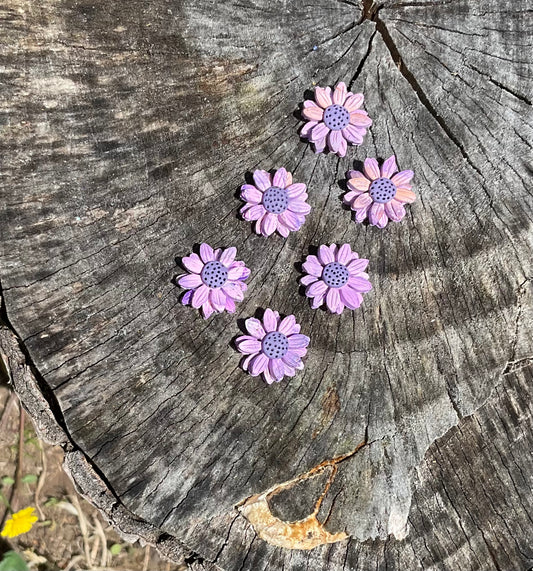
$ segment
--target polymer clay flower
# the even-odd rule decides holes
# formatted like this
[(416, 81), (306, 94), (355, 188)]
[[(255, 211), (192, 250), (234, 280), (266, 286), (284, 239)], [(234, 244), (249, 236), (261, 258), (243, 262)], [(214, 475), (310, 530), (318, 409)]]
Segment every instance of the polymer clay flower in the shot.
[(400, 222), (406, 214), (404, 204), (414, 202), (417, 196), (412, 192), (410, 182), (414, 174), (412, 170), (398, 171), (394, 155), (385, 160), (380, 170), (377, 160), (373, 158), (367, 158), (364, 163), (364, 173), (357, 171), (349, 171), (347, 185), (349, 189), (343, 199), (355, 213), (355, 222), (361, 222), (368, 216), (370, 224), (384, 229), (389, 220)]
[(360, 109), (364, 100), (363, 94), (355, 94), (348, 92), (344, 82), (339, 82), (332, 93), (331, 87), (324, 88), (317, 86), (315, 90), (315, 101), (309, 100), (304, 101), (303, 117), (308, 121), (301, 130), (300, 135), (314, 144), (316, 153), (322, 153), (327, 145), (329, 150), (341, 157), (345, 156), (347, 149), (347, 143), (359, 145), (363, 142), (363, 138), (372, 122), (366, 111)]
[(281, 319), (278, 312), (266, 308), (262, 321), (251, 317), (244, 322), (249, 335), (240, 336), (236, 341), (237, 350), (246, 355), (241, 364), (242, 368), (253, 376), (262, 375), (264, 380), (269, 384), (281, 381), (285, 376), (294, 377), (296, 369), (303, 369), (302, 357), (306, 355), (310, 338), (300, 333), (300, 325), (296, 323), (294, 314)]
[(345, 307), (354, 310), (362, 304), (362, 294), (371, 290), (372, 286), (365, 271), (369, 261), (359, 258), (358, 254), (352, 251), (349, 244), (344, 244), (339, 247), (334, 244), (329, 246), (321, 245), (318, 251), (318, 256), (308, 255), (302, 269), (308, 274), (300, 279), (302, 285), (306, 286), (305, 295), (312, 299), (311, 306), (315, 310), (325, 302), (328, 309), (331, 313), (342, 313)]
[(293, 183), (291, 173), (287, 172), (285, 168), (279, 168), (273, 176), (263, 170), (256, 170), (253, 174), (255, 185), (245, 184), (241, 186), (241, 197), (247, 204), (239, 211), (246, 221), (255, 221), (255, 232), (264, 236), (269, 236), (276, 231), (284, 237), (288, 236), (290, 231), (298, 231), (305, 221), (305, 216), (312, 210), (306, 201), (308, 195), (306, 191), (306, 185), (302, 183)]
[(235, 261), (236, 247), (215, 250), (207, 244), (203, 242), (200, 246), (200, 257), (195, 252), (182, 259), (182, 264), (189, 273), (178, 278), (177, 283), (182, 287), (188, 290), (183, 297), (181, 302), (185, 305), (191, 304), (193, 308), (201, 308), (205, 320), (214, 312), (221, 313), (225, 310), (231, 313), (235, 312), (235, 301), (242, 301), (247, 287), (244, 281), (249, 277), (250, 271), (242, 261)]

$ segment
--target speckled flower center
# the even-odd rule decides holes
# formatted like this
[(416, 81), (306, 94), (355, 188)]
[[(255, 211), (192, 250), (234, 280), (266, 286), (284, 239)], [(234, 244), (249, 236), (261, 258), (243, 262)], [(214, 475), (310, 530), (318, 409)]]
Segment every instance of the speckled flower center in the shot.
[(393, 182), (388, 178), (378, 178), (372, 182), (369, 188), (369, 193), (374, 202), (382, 203), (386, 203), (391, 201), (396, 194), (397, 189)]
[(213, 261), (206, 263), (201, 272), (201, 279), (205, 285), (211, 288), (220, 288), (226, 283), (228, 275), (228, 270), (220, 262), (216, 261)]
[(349, 123), (350, 118), (350, 114), (346, 108), (338, 104), (334, 104), (326, 108), (324, 113), (323, 120), (326, 126), (330, 129), (335, 131), (340, 130), (346, 127)]
[(275, 331), (267, 334), (262, 341), (262, 352), (270, 359), (276, 359), (284, 357), (288, 351), (289, 345), (287, 337), (282, 333)]
[(323, 270), (322, 275), (322, 279), (328, 287), (337, 288), (341, 288), (347, 283), (349, 278), (349, 274), (348, 269), (344, 265), (337, 262), (333, 262), (326, 265)]
[(263, 205), (266, 210), (271, 213), (276, 214), (280, 214), (284, 212), (287, 208), (288, 204), (288, 198), (286, 190), (278, 187), (272, 186), (265, 191), (263, 195)]

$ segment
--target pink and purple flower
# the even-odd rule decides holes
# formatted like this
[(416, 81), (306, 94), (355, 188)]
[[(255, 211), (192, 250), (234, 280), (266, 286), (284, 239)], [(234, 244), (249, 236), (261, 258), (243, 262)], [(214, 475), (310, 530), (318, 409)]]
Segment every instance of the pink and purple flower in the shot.
[(293, 183), (291, 173), (287, 172), (285, 168), (280, 168), (272, 175), (263, 170), (256, 170), (253, 174), (255, 185), (245, 184), (241, 187), (241, 197), (247, 204), (239, 210), (246, 221), (255, 221), (255, 232), (264, 236), (269, 236), (276, 231), (284, 237), (288, 236), (290, 231), (298, 231), (305, 221), (305, 217), (311, 209), (307, 201), (306, 185), (302, 183)]
[(361, 259), (356, 252), (352, 252), (349, 244), (344, 244), (339, 247), (334, 244), (329, 246), (321, 245), (318, 250), (318, 256), (308, 255), (302, 269), (309, 275), (303, 276), (300, 281), (306, 288), (305, 292), (306, 296), (312, 299), (311, 306), (315, 310), (325, 302), (328, 309), (331, 313), (341, 314), (346, 306), (352, 310), (359, 307), (363, 301), (362, 294), (371, 290), (372, 286), (365, 271), (369, 262), (367, 259)]
[(220, 313), (226, 310), (231, 313), (235, 312), (235, 302), (242, 301), (247, 287), (244, 281), (250, 276), (250, 270), (245, 266), (244, 262), (235, 260), (237, 249), (233, 247), (215, 250), (206, 243), (201, 243), (200, 248), (200, 255), (193, 253), (182, 259), (182, 264), (189, 273), (177, 278), (177, 283), (187, 290), (182, 299), (184, 305), (191, 305), (195, 308), (201, 308), (205, 319), (215, 312)]
[(332, 93), (331, 87), (324, 88), (317, 86), (315, 90), (315, 101), (309, 100), (304, 101), (302, 115), (308, 121), (301, 130), (300, 135), (315, 144), (315, 153), (323, 152), (327, 143), (328, 149), (341, 157), (345, 156), (347, 149), (347, 144), (360, 145), (366, 133), (372, 122), (366, 111), (360, 109), (364, 101), (364, 94), (355, 94), (348, 92), (344, 82), (339, 82)]
[(343, 199), (355, 213), (355, 222), (361, 222), (368, 216), (370, 224), (382, 228), (386, 226), (389, 220), (396, 222), (402, 221), (406, 213), (404, 205), (415, 201), (416, 197), (412, 189), (410, 182), (414, 174), (412, 170), (398, 171), (394, 155), (385, 160), (380, 170), (377, 160), (373, 158), (367, 158), (364, 162), (364, 173), (357, 171), (349, 171), (347, 185), (349, 189)]
[(241, 365), (243, 369), (253, 376), (262, 375), (264, 380), (269, 384), (281, 381), (285, 376), (294, 377), (296, 370), (304, 369), (302, 359), (306, 354), (310, 338), (300, 333), (300, 327), (293, 314), (281, 319), (279, 313), (270, 309), (266, 309), (262, 320), (250, 318), (244, 322), (249, 335), (240, 336), (236, 340), (237, 349), (246, 356), (242, 361)]

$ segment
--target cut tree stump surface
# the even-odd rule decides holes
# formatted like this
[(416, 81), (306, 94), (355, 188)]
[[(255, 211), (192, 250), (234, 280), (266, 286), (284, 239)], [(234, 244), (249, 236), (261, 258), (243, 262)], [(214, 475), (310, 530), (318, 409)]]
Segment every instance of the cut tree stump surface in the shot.
[[(532, 156), (533, 115), (531, 111), (533, 13), (527, 0), (384, 2), (379, 8), (346, 0), (303, 2), (178, 0), (107, 2), (99, 0), (9, 0), (1, 9), (1, 83), (2, 285), (7, 327), (0, 334), (2, 353), (19, 394), (46, 437), (68, 448), (67, 466), (78, 486), (126, 536), (156, 543), (164, 554), (189, 562), (192, 569), (254, 570), (520, 570), (533, 566), (533, 417)], [(216, 247), (235, 245), (252, 272), (247, 294), (234, 316), (225, 313), (204, 321), (195, 310), (182, 306), (173, 278), (181, 271), (175, 261), (203, 240)], [(294, 314), (311, 341), (304, 372), (271, 387), (243, 373), (232, 340), (241, 333), (242, 320), (267, 307)], [(369, 262), (373, 287), (361, 309), (338, 316), (311, 310), (298, 285), (299, 264), (314, 246), (347, 242)], [(365, 95), (365, 107), (374, 122), (361, 148), (350, 147), (346, 158), (316, 154), (299, 136), (299, 104), (314, 86), (340, 82)], [(347, 171), (369, 156), (384, 158), (395, 153), (401, 168), (414, 170), (417, 197), (403, 222), (382, 230), (352, 221), (341, 200)], [(256, 236), (239, 215), (238, 188), (253, 169), (284, 166), (307, 185), (312, 211), (301, 230), (288, 238)]]

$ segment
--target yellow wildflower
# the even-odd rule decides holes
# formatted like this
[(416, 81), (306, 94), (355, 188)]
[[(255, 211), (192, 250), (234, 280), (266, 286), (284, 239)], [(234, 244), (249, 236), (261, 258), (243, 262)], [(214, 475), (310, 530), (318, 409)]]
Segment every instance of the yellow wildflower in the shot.
[(12, 538), (27, 532), (30, 531), (33, 525), (39, 518), (34, 513), (36, 508), (29, 507), (12, 514), (10, 518), (6, 521), (3, 529), (0, 535), (4, 537)]

